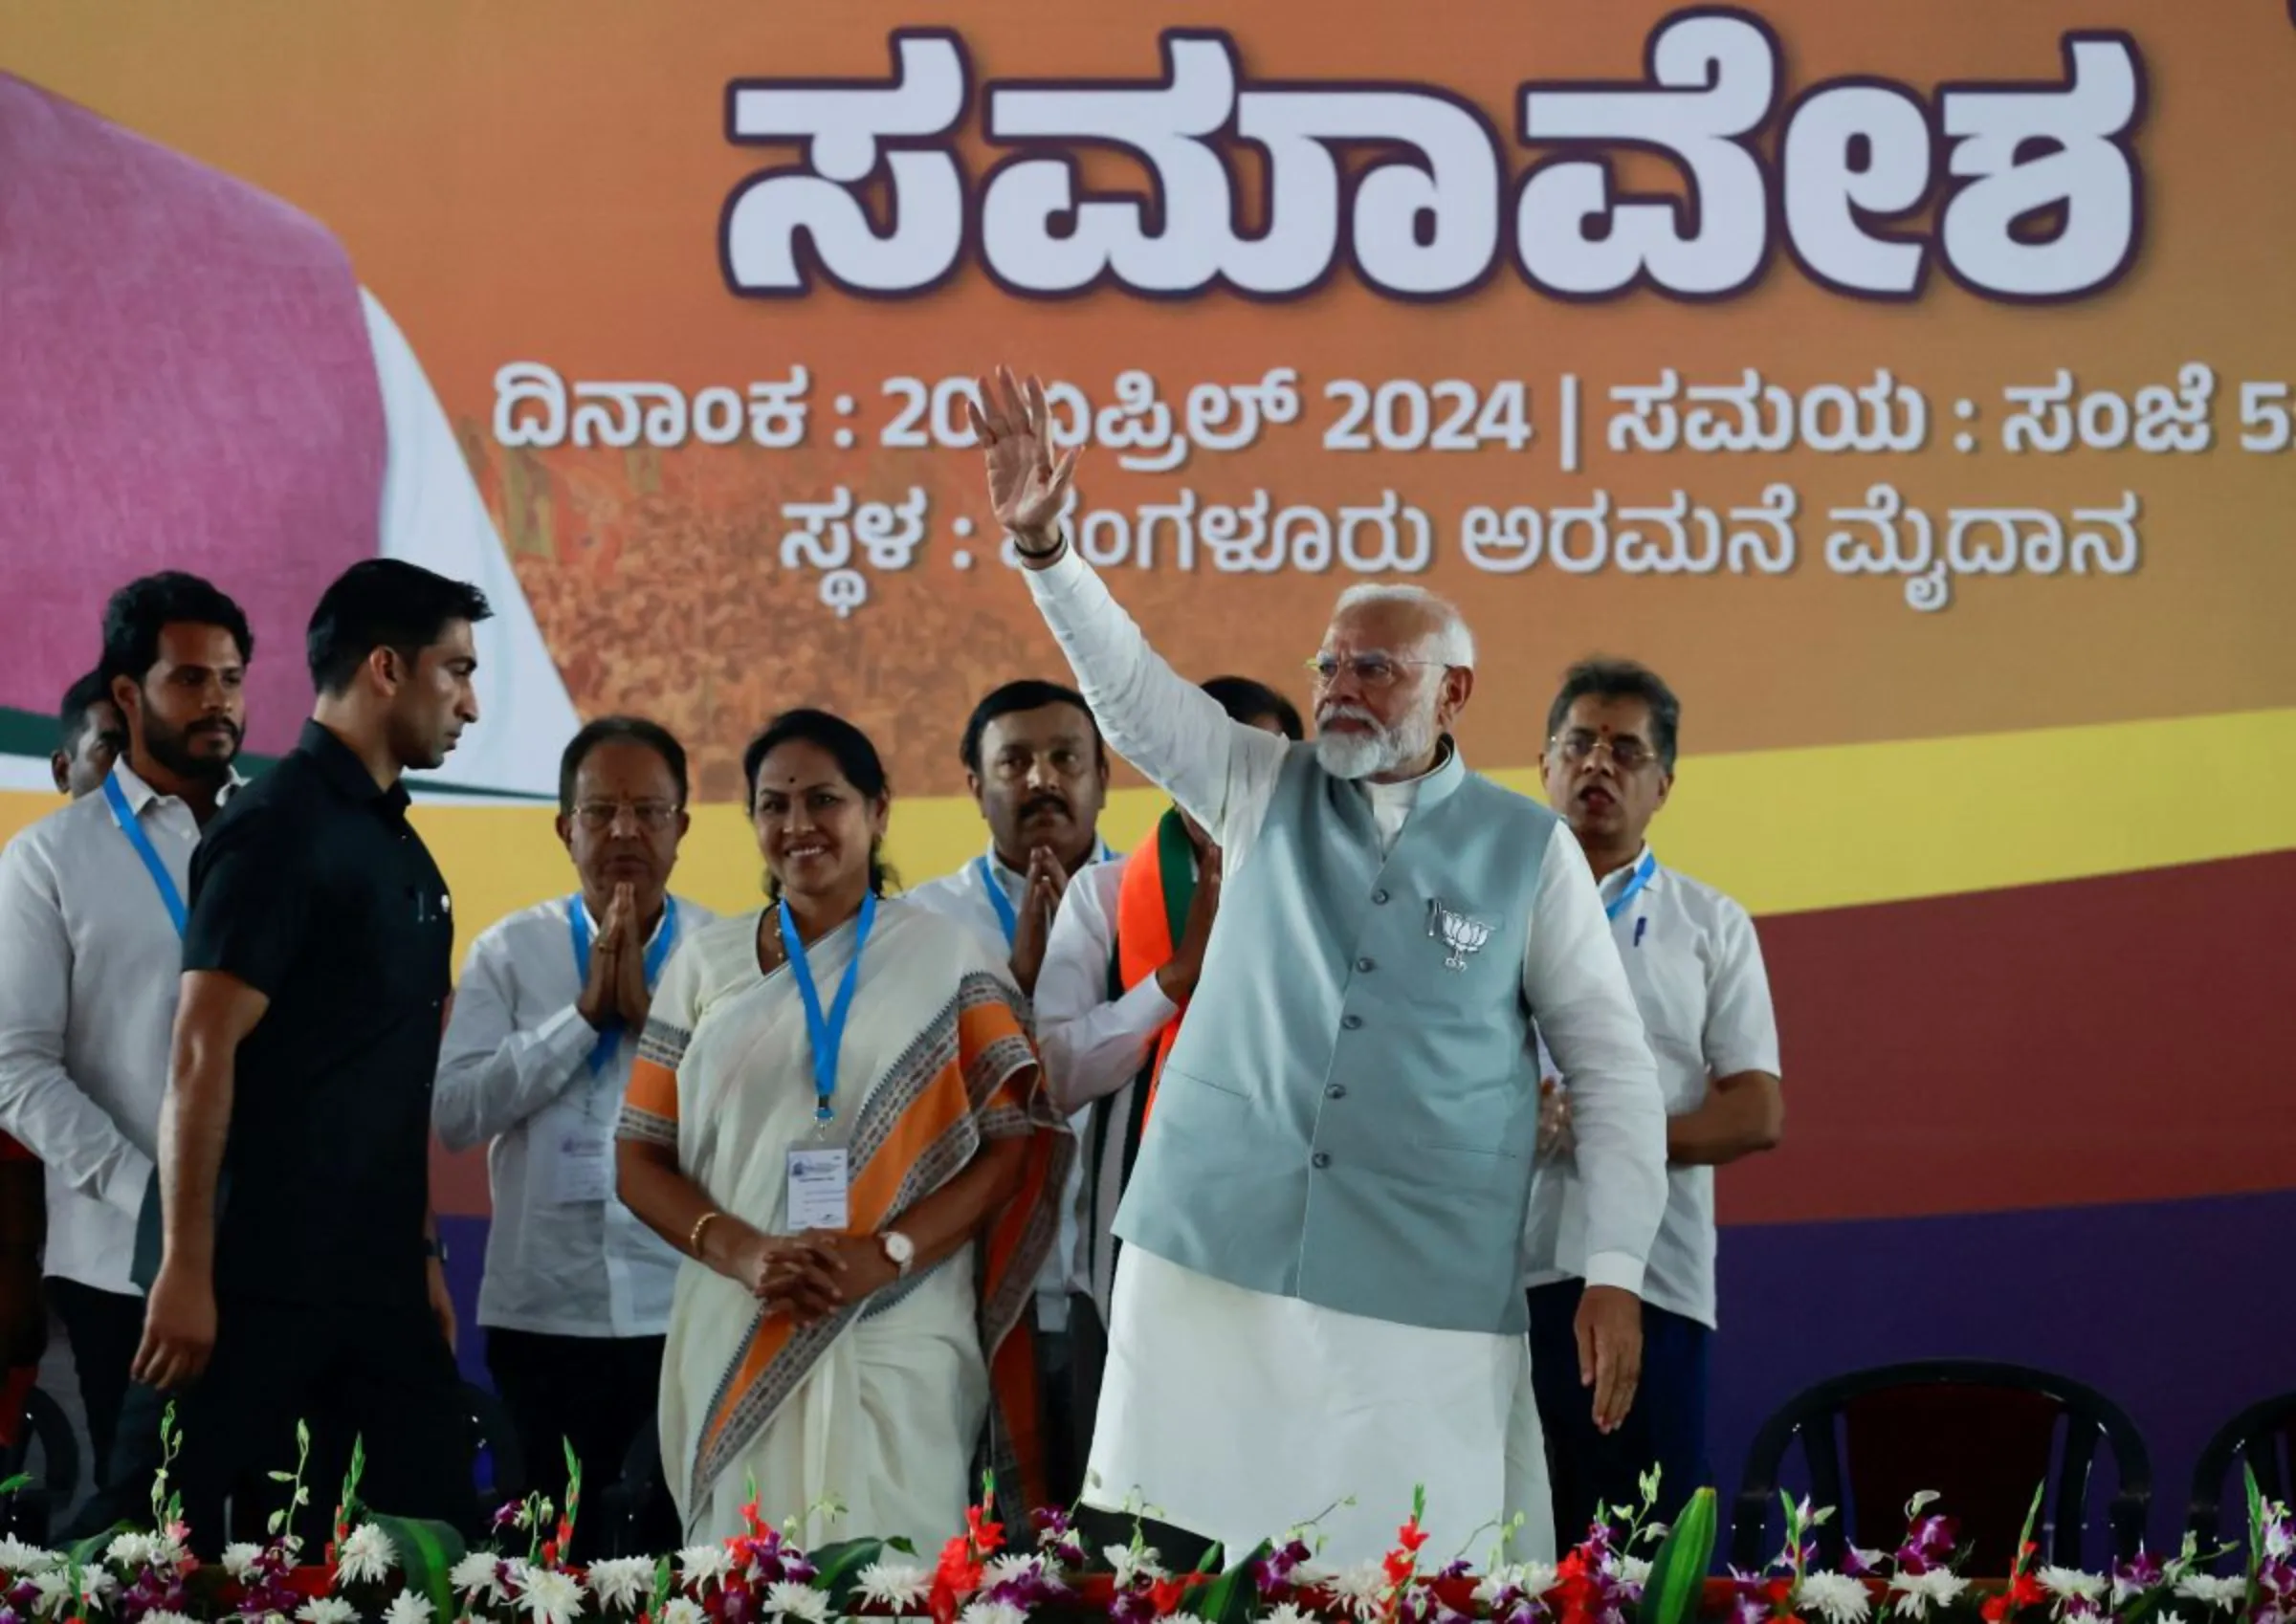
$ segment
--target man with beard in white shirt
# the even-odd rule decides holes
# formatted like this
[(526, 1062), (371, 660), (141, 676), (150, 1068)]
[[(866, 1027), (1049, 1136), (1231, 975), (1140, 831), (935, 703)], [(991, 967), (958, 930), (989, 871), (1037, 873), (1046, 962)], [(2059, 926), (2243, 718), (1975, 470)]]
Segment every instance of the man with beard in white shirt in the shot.
[[(638, 716), (606, 716), (585, 725), (563, 752), (557, 829), (579, 876), (579, 889), (505, 917), (475, 939), (459, 981), (440, 1059), (432, 1108), (435, 1130), (453, 1152), (487, 1144), (493, 1214), (478, 1306), (488, 1366), (526, 1451), (530, 1489), (564, 1503), (564, 1439), (592, 1484), (614, 1481), (637, 1430), (651, 1425), (679, 1254), (622, 1205), (613, 1189), (612, 1134), (655, 984), (677, 943), (716, 916), (668, 889), (689, 822), (687, 753), (666, 728)], [(604, 1554), (584, 1544), (577, 1557)]]
[(239, 605), (205, 580), (177, 571), (144, 577), (114, 593), (104, 612), (102, 671), (126, 729), (127, 746), (95, 791), (20, 831), (0, 857), (0, 1127), (44, 1164), (47, 1210), (46, 1272), (49, 1295), (66, 1330), (88, 1425), (97, 1485), (109, 1483), (115, 1433), (143, 1326), (144, 1301), (131, 1272), (139, 1213), (156, 1195), (153, 1168), (176, 1007), (191, 856), (207, 824), (234, 789), (254, 635)]
[[(959, 744), (968, 785), (991, 832), (988, 849), (954, 872), (906, 891), (905, 900), (964, 925), (1007, 955), (1017, 983), (1033, 998), (1056, 911), (1075, 874), (1112, 856), (1096, 830), (1108, 785), (1109, 765), (1098, 728), (1081, 694), (1058, 684), (1025, 678), (1003, 685), (981, 699), (968, 719)], [(1048, 1491), (1054, 1503), (1071, 1503), (1081, 1485), (1092, 1418), (1077, 1409), (1077, 1350), (1071, 1338), (1069, 1259), (1076, 1252), (1083, 1169), (1073, 1161), (1061, 1201), (1058, 1238), (1038, 1283), (1033, 1329)]]

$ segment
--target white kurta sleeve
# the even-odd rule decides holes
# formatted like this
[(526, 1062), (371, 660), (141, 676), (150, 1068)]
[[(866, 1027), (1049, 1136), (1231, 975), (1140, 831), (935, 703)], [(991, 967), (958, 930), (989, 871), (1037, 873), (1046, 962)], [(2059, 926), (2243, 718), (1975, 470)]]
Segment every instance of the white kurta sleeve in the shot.
[(1108, 998), (1109, 965), (1115, 943), (1115, 905), (1122, 874), (1121, 864), (1094, 865), (1071, 880), (1050, 933), (1035, 996), (1040, 1048), (1048, 1080), (1061, 1110), (1070, 1113), (1124, 1086), (1145, 1064), (1158, 1034), (1178, 1011), (1152, 975), (1113, 1000)]
[(1579, 1196), (1586, 1204), (1586, 1283), (1640, 1292), (1644, 1269), (1667, 1205), (1666, 1114), (1655, 1065), (1626, 975), (1583, 852), (1566, 828), (1556, 827), (1545, 854), (1526, 955), (1522, 986), (1541, 1034), (1569, 1084)]
[(1048, 569), (1026, 572), (1032, 595), (1076, 676), (1078, 684), (1110, 744), (1201, 823), (1234, 862), (1255, 834), (1273, 794), (1289, 746), (1283, 736), (1234, 721), (1213, 698), (1177, 673), (1149, 645), (1144, 635), (1071, 547)]

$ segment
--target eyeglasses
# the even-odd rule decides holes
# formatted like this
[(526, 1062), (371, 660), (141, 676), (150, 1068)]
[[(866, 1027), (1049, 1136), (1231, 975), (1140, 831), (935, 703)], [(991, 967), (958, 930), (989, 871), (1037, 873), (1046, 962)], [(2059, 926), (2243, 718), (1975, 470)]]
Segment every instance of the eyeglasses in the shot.
[(1614, 765), (1622, 772), (1631, 774), (1658, 759), (1657, 752), (1635, 736), (1612, 737), (1601, 736), (1585, 731), (1576, 730), (1550, 740), (1550, 744), (1568, 763), (1578, 764), (1590, 759), (1598, 750), (1607, 750)]
[(1390, 688), (1398, 681), (1405, 668), (1448, 668), (1441, 661), (1398, 659), (1382, 654), (1369, 654), (1343, 658), (1320, 653), (1304, 662), (1318, 687), (1330, 687), (1343, 669), (1353, 676), (1360, 688), (1367, 691), (1380, 691)]
[(635, 802), (590, 801), (576, 804), (573, 815), (584, 828), (594, 831), (607, 831), (617, 824), (626, 812), (640, 828), (649, 831), (658, 831), (670, 826), (682, 808), (674, 801), (648, 801)]

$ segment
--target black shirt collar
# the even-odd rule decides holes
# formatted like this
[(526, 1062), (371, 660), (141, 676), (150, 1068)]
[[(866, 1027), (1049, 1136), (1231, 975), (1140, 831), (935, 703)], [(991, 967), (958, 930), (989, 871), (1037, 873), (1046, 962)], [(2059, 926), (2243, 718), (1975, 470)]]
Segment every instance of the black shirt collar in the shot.
[(315, 719), (305, 721), (297, 747), (312, 758), (324, 781), (345, 799), (359, 804), (381, 803), (386, 810), (402, 813), (411, 801), (403, 777), (387, 790), (379, 789), (365, 764), (335, 733)]

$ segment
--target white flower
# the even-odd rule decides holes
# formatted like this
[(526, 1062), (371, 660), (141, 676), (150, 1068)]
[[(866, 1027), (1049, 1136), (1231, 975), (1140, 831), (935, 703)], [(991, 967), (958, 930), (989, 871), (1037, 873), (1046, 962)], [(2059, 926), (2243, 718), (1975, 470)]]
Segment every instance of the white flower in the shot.
[(583, 1587), (570, 1573), (534, 1567), (524, 1571), (519, 1604), (537, 1624), (571, 1624), (583, 1609)]
[(992, 1558), (983, 1566), (982, 1589), (985, 1591), (1025, 1578), (1043, 1576), (1043, 1562), (1041, 1557), (1032, 1553), (1011, 1553)]
[(1201, 1616), (1184, 1611), (1176, 1611), (1167, 1616), (1163, 1624), (1206, 1624)]
[(1648, 1561), (1628, 1555), (1623, 1555), (1619, 1558), (1620, 1578), (1623, 1583), (1639, 1589), (1646, 1583), (1652, 1567)]
[(116, 1577), (99, 1568), (86, 1568), (81, 1570), (79, 1594), (73, 1595), (71, 1574), (68, 1567), (57, 1567), (32, 1576), (36, 1591), (34, 1612), (43, 1615), (56, 1615), (72, 1603), (83, 1606), (99, 1602), (116, 1589)]
[(354, 1624), (358, 1616), (357, 1610), (349, 1603), (337, 1597), (319, 1597), (306, 1602), (294, 1615), (299, 1624)]
[(769, 1587), (762, 1605), (765, 1612), (788, 1619), (806, 1620), (807, 1624), (827, 1624), (829, 1614), (828, 1594), (807, 1585), (782, 1580)]
[(860, 1594), (872, 1603), (896, 1613), (905, 1611), (921, 1602), (930, 1591), (930, 1574), (914, 1565), (877, 1561), (868, 1565), (860, 1571), (857, 1582)]
[(655, 1568), (654, 1561), (643, 1556), (601, 1561), (590, 1566), (587, 1574), (590, 1590), (604, 1609), (619, 1607), (631, 1611), (651, 1596)]
[(2246, 1595), (2246, 1581), (2240, 1576), (2229, 1577), (2201, 1573), (2188, 1573), (2177, 1583), (2175, 1594), (2210, 1607), (2230, 1610), (2242, 1605)]
[(2043, 1590), (2063, 1603), (2084, 1601), (2092, 1604), (2101, 1603), (2108, 1591), (2108, 1580), (2103, 1576), (2090, 1574), (2075, 1569), (2043, 1565), (2035, 1575)]
[(426, 1596), (403, 1590), (386, 1607), (383, 1615), (383, 1624), (430, 1624), (434, 1610), (432, 1602)]
[(1526, 1597), (1535, 1599), (1553, 1588), (1558, 1576), (1554, 1566), (1541, 1563), (1500, 1565), (1490, 1570), (1478, 1585), (1473, 1596), (1477, 1601), (1489, 1605), (1510, 1590)]
[(1864, 1580), (1834, 1572), (1812, 1572), (1804, 1575), (1799, 1588), (1798, 1602), (1799, 1609), (1817, 1613), (1831, 1624), (1861, 1624), (1870, 1615), (1871, 1607), (1870, 1596)]
[(2183, 1624), (2180, 1615), (2172, 1611), (2160, 1613), (2154, 1624)]
[(143, 1615), (143, 1624), (194, 1624), (187, 1614), (161, 1610), (156, 1610)]
[(466, 1599), (498, 1603), (509, 1599), (510, 1591), (504, 1583), (506, 1564), (492, 1551), (474, 1551), (461, 1558), (450, 1571), (450, 1582), (455, 1591)]
[(1890, 1581), (1890, 1590), (1897, 1598), (1890, 1611), (1897, 1616), (1918, 1619), (1925, 1618), (1932, 1607), (1951, 1606), (1968, 1587), (1968, 1581), (1946, 1569), (1936, 1569), (1921, 1574), (1899, 1574)]
[(1112, 1546), (1105, 1548), (1103, 1555), (1114, 1569), (1115, 1587), (1122, 1590), (1139, 1579), (1156, 1581), (1169, 1576), (1159, 1564), (1159, 1552), (1153, 1547), (1143, 1547), (1136, 1551), (1131, 1546)]
[(60, 1565), (63, 1559), (58, 1554), (11, 1537), (0, 1537), (0, 1571), (18, 1577), (27, 1577)]
[(1380, 1610), (1386, 1600), (1390, 1584), (1380, 1562), (1365, 1561), (1333, 1575), (1326, 1583), (1335, 1602), (1359, 1619), (1368, 1620)]
[(1320, 1624), (1315, 1615), (1290, 1602), (1285, 1602), (1272, 1609), (1265, 1617), (1263, 1624)]
[(712, 1580), (721, 1584), (732, 1569), (732, 1556), (722, 1546), (712, 1544), (689, 1546), (678, 1553), (677, 1560), (680, 1576), (688, 1587), (700, 1592)]
[(1027, 1614), (1022, 1608), (1007, 1602), (978, 1601), (967, 1605), (959, 1615), (959, 1624), (1027, 1624)]
[(103, 1559), (107, 1563), (133, 1570), (138, 1570), (160, 1560), (160, 1540), (154, 1535), (136, 1532), (123, 1532), (115, 1538), (106, 1548)]
[(222, 1559), (222, 1564), (229, 1577), (243, 1584), (253, 1576), (255, 1565), (264, 1552), (260, 1545), (250, 1542), (237, 1542), (226, 1546)]
[(343, 1540), (338, 1550), (337, 1569), (338, 1584), (383, 1582), (398, 1562), (398, 1554), (390, 1539), (382, 1528), (370, 1522), (359, 1524)]
[(665, 1603), (660, 1615), (661, 1624), (705, 1624), (706, 1615), (703, 1610), (695, 1601), (681, 1595), (673, 1595)]
[(2275, 1506), (2271, 1509), (2278, 1515), (2267, 1515), (2263, 1531), (2264, 1553), (2267, 1558), (2276, 1560), (2290, 1555), (2292, 1548), (2296, 1548), (2296, 1528), (2292, 1528), (2284, 1507)]

